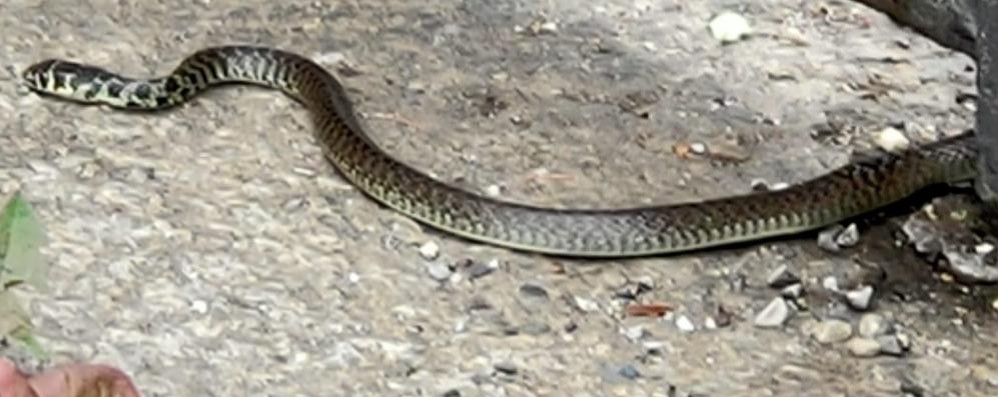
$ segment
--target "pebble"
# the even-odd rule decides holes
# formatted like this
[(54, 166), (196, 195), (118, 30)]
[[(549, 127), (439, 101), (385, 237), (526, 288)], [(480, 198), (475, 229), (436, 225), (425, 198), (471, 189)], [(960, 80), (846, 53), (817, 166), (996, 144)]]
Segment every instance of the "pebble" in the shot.
[(530, 322), (520, 326), (517, 331), (520, 333), (528, 335), (540, 335), (549, 333), (551, 330), (551, 326), (545, 323), (539, 322)]
[(445, 264), (439, 263), (431, 263), (426, 266), (427, 272), (431, 278), (435, 280), (441, 282), (446, 281), (452, 276), (453, 272), (449, 266)]
[(803, 294), (804, 289), (802, 283), (798, 283), (790, 285), (783, 288), (780, 293), (784, 298), (793, 299), (800, 298)]
[(499, 265), (497, 260), (492, 260), (486, 263), (478, 262), (473, 263), (468, 269), (469, 277), (471, 279), (475, 279), (483, 277), (493, 272), (498, 269)]
[(419, 247), (419, 252), (421, 256), (425, 259), (430, 260), (435, 259), (438, 257), (440, 249), (436, 243), (432, 241), (428, 241)]
[(826, 320), (818, 324), (813, 331), (813, 335), (816, 341), (822, 344), (832, 344), (842, 342), (850, 338), (853, 332), (852, 327), (849, 323), (841, 320)]
[(683, 315), (677, 316), (676, 323), (677, 328), (682, 332), (686, 332), (687, 333), (692, 332), (696, 330), (695, 326), (689, 318)]
[(859, 243), (860, 237), (857, 225), (854, 223), (852, 223), (843, 230), (836, 236), (835, 241), (836, 244), (841, 247), (852, 247)]
[(779, 368), (773, 376), (773, 378), (779, 381), (784, 381), (788, 380), (794, 383), (803, 383), (808, 384), (818, 382), (822, 377), (820, 372), (813, 369), (795, 365), (788, 364)]
[(839, 291), (839, 287), (837, 279), (833, 276), (827, 276), (822, 281), (822, 286), (827, 290), (835, 292)]
[(751, 180), (750, 184), (751, 190), (760, 192), (769, 190), (768, 184), (765, 179), (756, 178)]
[(846, 345), (851, 354), (857, 357), (872, 357), (877, 355), (881, 350), (881, 345), (877, 340), (861, 337), (854, 337), (847, 342)]
[(706, 145), (702, 143), (698, 142), (697, 142), (689, 144), (690, 151), (696, 154), (702, 154), (706, 153), (707, 149)]
[(707, 316), (704, 322), (704, 328), (709, 330), (713, 330), (718, 328), (718, 323), (713, 319), (715, 318)]
[(190, 307), (192, 311), (198, 314), (206, 314), (208, 310), (208, 303), (203, 300), (195, 300), (191, 302)]
[(574, 301), (577, 307), (584, 312), (593, 312), (599, 309), (598, 304), (594, 301), (579, 296), (575, 296)]
[(787, 265), (781, 265), (769, 273), (766, 281), (769, 286), (773, 288), (780, 289), (794, 284), (798, 284), (801, 280), (797, 275), (790, 271)]
[(641, 376), (638, 370), (630, 364), (626, 364), (621, 367), (618, 371), (619, 375), (627, 379), (633, 380)]
[(836, 224), (821, 231), (818, 235), (817, 245), (824, 250), (831, 252), (837, 252), (841, 250), (840, 246), (837, 242), (837, 238), (844, 229), (843, 226)]
[(995, 248), (996, 247), (992, 244), (988, 243), (981, 243), (975, 246), (975, 252), (981, 255), (986, 255), (992, 252)]
[(516, 375), (519, 369), (513, 363), (505, 362), (494, 363), (493, 368), (500, 373), (507, 375)]
[(641, 339), (647, 335), (647, 333), (642, 325), (638, 325), (636, 326), (630, 327), (624, 330), (624, 334), (626, 338), (632, 341), (637, 341)]
[(781, 326), (789, 319), (791, 311), (788, 305), (783, 298), (777, 297), (772, 300), (766, 307), (757, 314), (754, 320), (754, 325), (761, 328), (772, 328)]
[(726, 11), (714, 17), (709, 23), (708, 27), (713, 37), (721, 42), (725, 44), (735, 42), (740, 40), (751, 32), (751, 28), (747, 20), (742, 16), (734, 12)]
[(984, 255), (973, 252), (967, 252), (957, 247), (944, 246), (942, 251), (948, 263), (948, 270), (961, 281), (973, 283), (993, 283), (998, 282), (998, 267), (985, 265)]
[(769, 187), (773, 191), (778, 191), (786, 189), (790, 187), (790, 184), (786, 182), (776, 182)]
[(868, 313), (861, 317), (858, 324), (858, 331), (859, 335), (867, 338), (871, 338), (882, 334), (887, 331), (887, 323), (882, 315), (874, 313)]
[(646, 276), (641, 276), (635, 279), (638, 285), (639, 289), (650, 290), (654, 289), (655, 285), (655, 280), (652, 276), (644, 275)]
[(980, 365), (972, 365), (970, 368), (972, 376), (977, 380), (988, 384), (993, 387), (998, 387), (998, 370), (990, 368), (986, 366)]
[(876, 338), (879, 346), (879, 351), (885, 354), (893, 356), (902, 356), (910, 347), (907, 337), (902, 334), (897, 335), (882, 335)]
[(850, 307), (856, 310), (863, 311), (869, 309), (875, 289), (870, 285), (866, 285), (855, 290), (851, 290), (845, 293), (845, 298)]
[(521, 285), (518, 292), (522, 295), (529, 297), (547, 299), (549, 295), (545, 288), (537, 284), (528, 282)]
[(502, 191), (501, 187), (495, 184), (487, 186), (484, 190), (484, 191), (487, 196), (494, 197), (498, 197), (501, 195)]
[(934, 232), (934, 228), (933, 224), (918, 217), (912, 216), (906, 220), (902, 226), (902, 230), (909, 242), (914, 245), (916, 252), (923, 254), (934, 254), (942, 251), (942, 242)]
[(892, 152), (898, 152), (910, 147), (910, 142), (906, 136), (898, 129), (891, 127), (887, 127), (877, 133), (875, 139), (875, 144), (885, 151)]

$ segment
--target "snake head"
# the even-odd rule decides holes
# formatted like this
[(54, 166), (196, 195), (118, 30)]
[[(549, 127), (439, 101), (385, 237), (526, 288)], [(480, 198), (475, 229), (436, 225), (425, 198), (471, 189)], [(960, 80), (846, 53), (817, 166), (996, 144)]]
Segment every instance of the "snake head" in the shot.
[(100, 101), (94, 95), (108, 85), (109, 81), (113, 79), (113, 75), (102, 69), (63, 60), (48, 59), (29, 66), (22, 73), (22, 80), (27, 87), (38, 93), (74, 101), (86, 103), (96, 103)]
[(21, 77), (26, 86), (33, 90), (37, 90), (44, 91), (50, 84), (54, 78), (54, 72), (57, 68), (58, 61), (54, 59), (48, 59), (36, 63), (29, 66), (22, 72)]

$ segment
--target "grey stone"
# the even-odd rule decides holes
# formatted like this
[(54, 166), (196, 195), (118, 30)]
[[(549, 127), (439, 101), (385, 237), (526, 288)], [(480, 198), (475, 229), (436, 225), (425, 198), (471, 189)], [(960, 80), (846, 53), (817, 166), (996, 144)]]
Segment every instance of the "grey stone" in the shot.
[(525, 297), (545, 299), (549, 297), (548, 293), (545, 288), (539, 285), (532, 283), (528, 282), (523, 284), (519, 287), (519, 293)]
[(791, 299), (795, 299), (800, 298), (803, 294), (804, 289), (802, 283), (795, 283), (787, 286), (781, 289), (780, 293), (784, 298)]
[(495, 271), (498, 267), (497, 265), (493, 265), (493, 261), (488, 263), (475, 262), (468, 269), (469, 279), (475, 279), (480, 278), (490, 274)]
[(787, 265), (781, 265), (769, 273), (766, 281), (769, 286), (773, 288), (780, 289), (800, 282), (800, 279), (797, 275), (790, 271)]
[(530, 335), (538, 335), (545, 334), (551, 331), (551, 326), (545, 323), (541, 322), (530, 322), (520, 326), (518, 329), (518, 332), (523, 334)]
[(878, 343), (880, 352), (893, 356), (902, 356), (909, 350), (904, 337), (899, 337), (899, 335), (883, 335), (876, 338), (876, 342)]
[(754, 325), (761, 328), (772, 328), (781, 326), (789, 319), (791, 312), (789, 306), (783, 298), (777, 297), (772, 300), (766, 307), (757, 314), (754, 320)]
[(841, 248), (836, 240), (838, 235), (844, 230), (843, 226), (836, 224), (823, 230), (818, 234), (817, 245), (821, 248), (831, 252), (838, 252)]
[(863, 337), (854, 337), (845, 344), (847, 348), (853, 356), (860, 357), (872, 357), (877, 355), (881, 350), (881, 344), (876, 340)]
[(636, 368), (629, 364), (625, 364), (618, 371), (619, 375), (627, 379), (631, 379), (632, 380), (640, 377), (640, 373)]
[(852, 247), (859, 243), (860, 237), (857, 225), (855, 223), (851, 223), (835, 237), (835, 242), (837, 246), (844, 247)]
[(443, 282), (448, 280), (452, 276), (453, 272), (449, 266), (445, 264), (439, 263), (431, 263), (426, 265), (427, 272), (432, 279)]
[(849, 291), (845, 293), (845, 298), (850, 307), (856, 310), (863, 311), (869, 309), (874, 293), (874, 287), (866, 285), (857, 289)]
[(868, 313), (861, 317), (858, 324), (858, 334), (864, 337), (871, 338), (883, 334), (887, 328), (887, 323), (882, 315), (874, 313)]
[(950, 247), (944, 243), (943, 254), (948, 265), (948, 271), (960, 281), (968, 283), (994, 283), (998, 282), (998, 267), (985, 265), (984, 255), (980, 254), (975, 251), (962, 249), (962, 247)]
[(844, 320), (825, 320), (818, 324), (813, 331), (815, 340), (823, 344), (832, 344), (842, 342), (848, 339), (852, 336), (853, 330), (851, 325)]
[(518, 369), (515, 364), (507, 362), (494, 363), (493, 368), (498, 372), (507, 375), (515, 375), (518, 373)]

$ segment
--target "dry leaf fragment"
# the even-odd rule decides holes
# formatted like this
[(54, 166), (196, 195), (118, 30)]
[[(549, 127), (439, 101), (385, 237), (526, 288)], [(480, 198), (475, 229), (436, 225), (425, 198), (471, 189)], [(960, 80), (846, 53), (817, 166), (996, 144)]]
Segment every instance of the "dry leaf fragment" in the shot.
[(664, 304), (635, 304), (627, 306), (626, 312), (628, 316), (637, 317), (661, 317), (674, 309), (672, 307)]

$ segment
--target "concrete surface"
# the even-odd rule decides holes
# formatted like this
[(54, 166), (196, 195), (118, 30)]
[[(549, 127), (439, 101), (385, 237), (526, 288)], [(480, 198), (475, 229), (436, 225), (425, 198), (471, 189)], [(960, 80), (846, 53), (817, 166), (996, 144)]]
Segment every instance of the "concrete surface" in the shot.
[[(437, 1), (211, 1), (9, 0), (1, 3), (0, 168), (3, 195), (21, 188), (49, 229), (52, 289), (28, 294), (43, 341), (61, 359), (109, 362), (129, 372), (147, 395), (392, 396), (799, 396), (881, 395), (982, 396), (998, 393), (993, 291), (948, 284), (891, 239), (896, 222), (875, 223), (860, 246), (835, 255), (815, 248), (814, 236), (685, 256), (585, 263), (520, 254), (476, 245), (428, 230), (371, 202), (339, 178), (318, 154), (304, 110), (274, 92), (243, 88), (216, 91), (177, 111), (154, 115), (133, 115), (41, 99), (17, 86), (17, 71), (45, 57), (66, 57), (141, 77), (165, 72), (198, 47), (229, 43), (270, 44), (313, 57), (343, 77), (376, 140), (397, 157), (448, 181), (522, 201), (561, 206), (617, 206), (707, 198), (746, 191), (753, 179), (793, 182), (809, 178), (846, 161), (850, 151), (887, 126), (901, 126), (913, 140), (930, 140), (972, 126), (974, 110), (954, 98), (974, 90), (972, 61), (895, 27), (886, 17), (852, 2), (752, 1)], [(807, 335), (814, 319), (860, 317), (818, 293), (808, 296), (811, 308), (777, 330), (752, 327), (752, 318), (778, 293), (764, 285), (768, 271), (784, 263), (816, 287), (828, 276), (847, 280), (869, 261), (889, 269), (893, 283), (873, 308), (912, 336), (912, 351), (900, 357), (856, 358), (840, 345), (821, 345)], [(720, 46), (705, 29), (711, 16), (726, 9), (743, 14), (760, 33), (743, 42)], [(676, 310), (666, 318), (624, 317), (621, 290), (633, 288), (642, 279), (640, 302), (663, 302)], [(678, 157), (673, 148), (697, 141), (738, 162)], [(418, 248), (431, 241), (440, 246), (439, 258), (425, 259)], [(731, 313), (731, 323), (708, 329), (723, 313)], [(676, 325), (680, 318), (691, 320), (693, 333)]]

